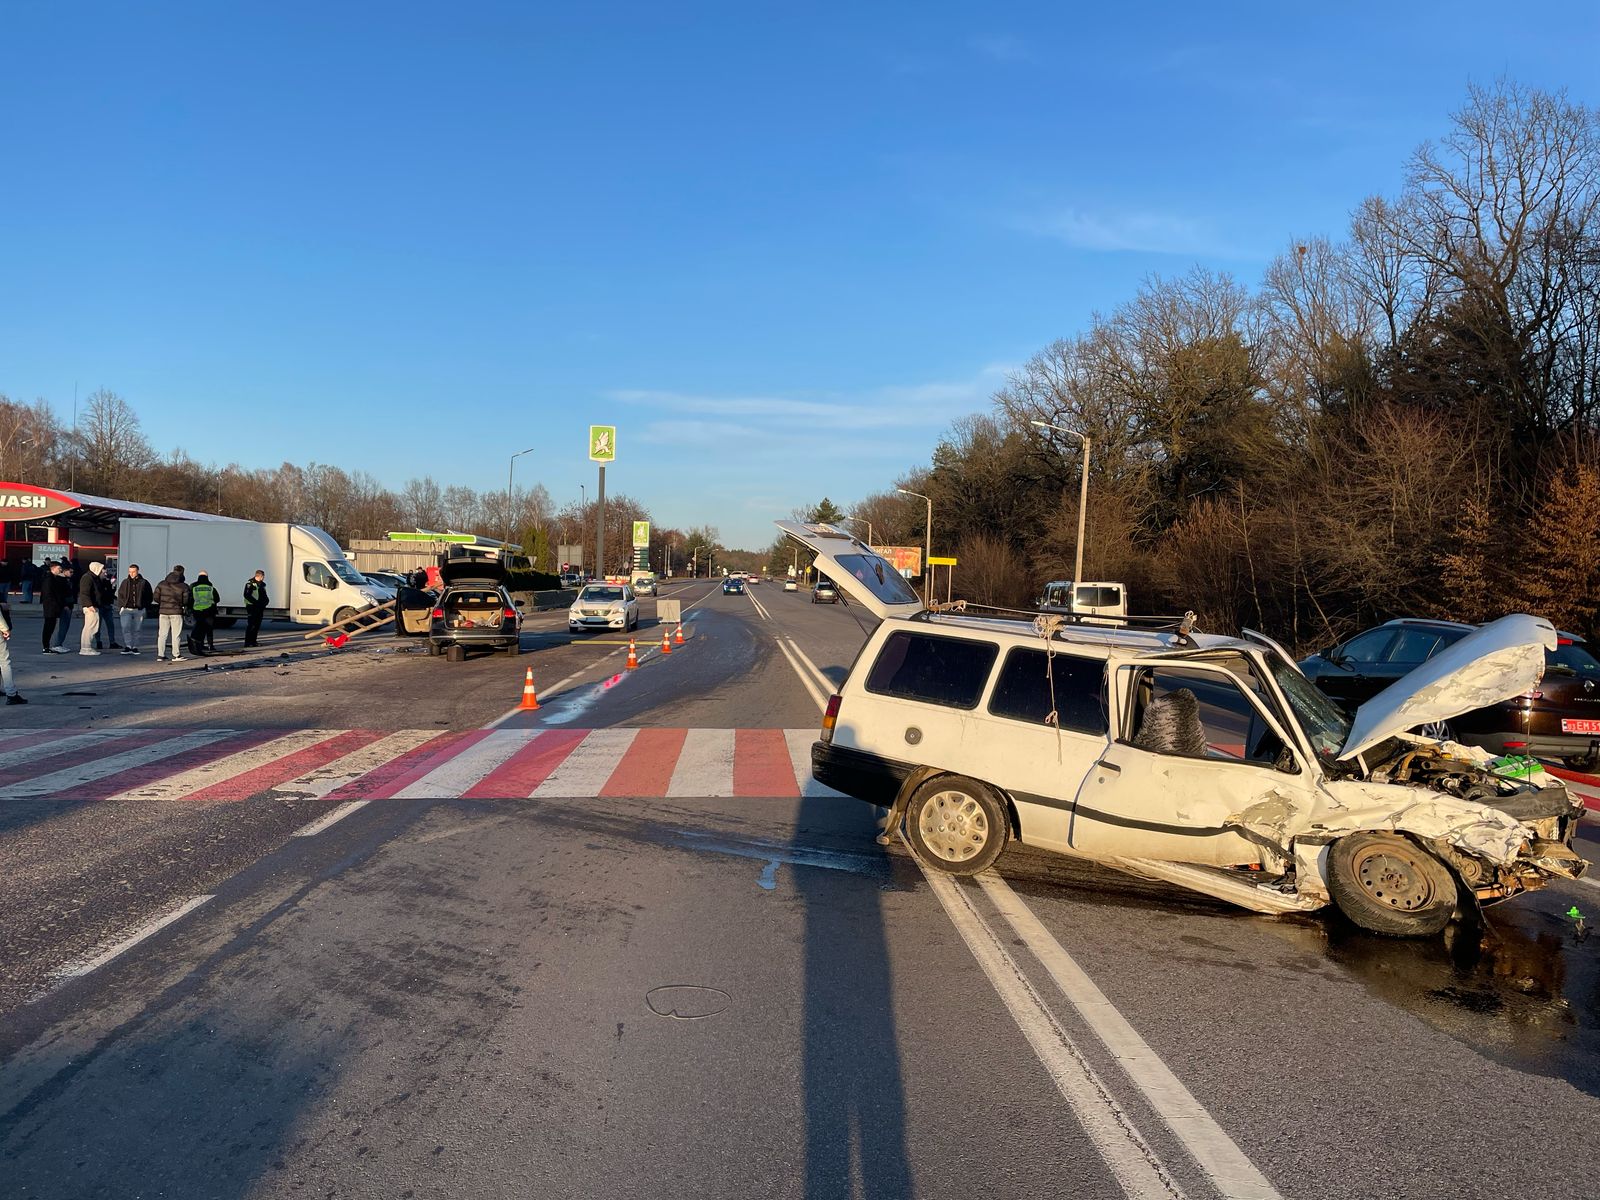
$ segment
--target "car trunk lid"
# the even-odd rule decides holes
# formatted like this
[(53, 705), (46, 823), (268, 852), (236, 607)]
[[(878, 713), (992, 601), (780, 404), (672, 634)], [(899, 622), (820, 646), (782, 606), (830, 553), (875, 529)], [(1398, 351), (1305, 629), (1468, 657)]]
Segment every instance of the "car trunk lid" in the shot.
[(1545, 671), (1545, 652), (1557, 648), (1557, 632), (1548, 620), (1527, 614), (1514, 614), (1484, 625), (1383, 690), (1358, 708), (1339, 758), (1348, 760), (1390, 737), (1417, 726), (1446, 721), (1472, 710), (1498, 704), (1534, 688)]
[(881, 619), (912, 616), (924, 610), (921, 600), (889, 562), (853, 536), (829, 524), (777, 521), (776, 525), (791, 539), (815, 554), (817, 569), (854, 601)]

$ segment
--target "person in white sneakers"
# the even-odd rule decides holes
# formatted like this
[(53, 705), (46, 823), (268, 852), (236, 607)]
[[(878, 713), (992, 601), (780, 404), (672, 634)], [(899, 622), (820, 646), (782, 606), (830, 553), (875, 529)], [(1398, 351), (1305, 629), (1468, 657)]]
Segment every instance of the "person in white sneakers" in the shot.
[(168, 576), (154, 588), (154, 600), (158, 607), (158, 635), (156, 651), (157, 661), (165, 661), (169, 636), (172, 662), (184, 661), (180, 652), (184, 618), (191, 602), (191, 590), (184, 577), (184, 567), (175, 564)]
[(80, 579), (78, 589), (78, 602), (83, 621), (80, 637), (80, 655), (91, 656), (102, 653), (93, 646), (101, 624), (99, 605), (100, 579), (105, 567), (102, 562), (91, 562), (88, 569)]

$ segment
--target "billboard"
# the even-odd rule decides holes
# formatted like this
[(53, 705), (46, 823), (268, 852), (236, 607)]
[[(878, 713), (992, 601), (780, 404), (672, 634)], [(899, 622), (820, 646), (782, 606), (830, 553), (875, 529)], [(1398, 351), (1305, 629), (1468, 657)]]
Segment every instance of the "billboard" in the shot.
[(632, 526), (632, 544), (635, 549), (650, 546), (650, 523), (646, 521), (633, 521)]
[(922, 558), (923, 548), (919, 546), (874, 546), (872, 549), (893, 565), (897, 573), (903, 575), (919, 576), (922, 572)]
[(614, 462), (616, 455), (616, 427), (591, 425), (589, 429), (589, 458), (593, 461), (604, 463)]

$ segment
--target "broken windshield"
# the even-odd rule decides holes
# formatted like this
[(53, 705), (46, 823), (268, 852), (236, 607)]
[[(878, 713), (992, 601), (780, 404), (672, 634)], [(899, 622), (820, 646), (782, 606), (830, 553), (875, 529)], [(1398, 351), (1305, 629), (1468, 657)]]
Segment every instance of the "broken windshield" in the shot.
[(1283, 693), (1318, 757), (1333, 761), (1345, 743), (1350, 731), (1351, 719), (1340, 710), (1291, 663), (1273, 652), (1263, 655), (1278, 686)]

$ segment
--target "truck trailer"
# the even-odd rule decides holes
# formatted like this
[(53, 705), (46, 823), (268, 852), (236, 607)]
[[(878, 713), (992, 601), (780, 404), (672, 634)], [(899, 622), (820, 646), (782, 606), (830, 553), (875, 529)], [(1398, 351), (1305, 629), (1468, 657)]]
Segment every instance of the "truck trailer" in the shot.
[(312, 626), (341, 621), (389, 598), (364, 578), (330, 535), (316, 526), (245, 521), (201, 521), (125, 518), (120, 521), (119, 564), (136, 564), (153, 585), (165, 577), (176, 563), (185, 566), (185, 581), (191, 584), (203, 570), (219, 592), (219, 616), (227, 621), (245, 615), (243, 588), (257, 570), (264, 571), (269, 600), (266, 617)]

